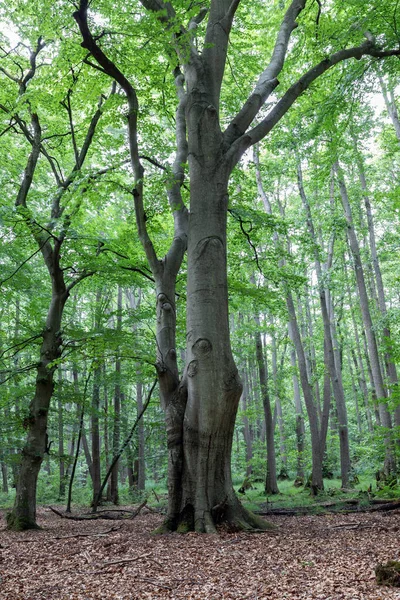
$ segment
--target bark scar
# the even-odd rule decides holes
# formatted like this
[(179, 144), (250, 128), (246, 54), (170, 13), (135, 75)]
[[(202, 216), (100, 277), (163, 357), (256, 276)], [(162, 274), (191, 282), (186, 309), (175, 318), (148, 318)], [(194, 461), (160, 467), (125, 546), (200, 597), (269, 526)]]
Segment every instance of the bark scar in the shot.
[(198, 242), (197, 246), (198, 250), (198, 257), (200, 258), (208, 248), (211, 244), (211, 249), (216, 249), (217, 251), (218, 247), (219, 247), (223, 248), (224, 246), (222, 239), (218, 236), (211, 236), (204, 238)]

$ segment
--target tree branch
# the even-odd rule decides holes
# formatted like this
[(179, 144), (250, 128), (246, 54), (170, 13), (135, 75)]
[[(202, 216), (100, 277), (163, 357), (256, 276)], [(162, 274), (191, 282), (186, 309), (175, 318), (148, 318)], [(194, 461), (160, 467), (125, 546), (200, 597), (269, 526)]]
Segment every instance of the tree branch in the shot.
[(270, 95), (279, 84), (279, 82), (277, 78), (283, 67), (291, 34), (297, 26), (296, 19), (305, 7), (306, 0), (292, 0), (291, 4), (286, 12), (280, 27), (276, 40), (270, 63), (261, 75), (254, 90), (247, 100), (242, 108), (229, 125), (224, 134), (224, 141), (228, 146), (242, 135), (243, 135)]
[(373, 41), (368, 40), (359, 46), (341, 50), (333, 54), (316, 65), (308, 71), (293, 84), (286, 92), (269, 113), (258, 125), (243, 135), (233, 143), (226, 156), (228, 161), (235, 165), (247, 149), (264, 138), (282, 118), (297, 99), (314, 81), (332, 67), (339, 63), (352, 58), (359, 60), (365, 56), (369, 56), (377, 58), (382, 58), (390, 56), (400, 56), (400, 49), (382, 50), (376, 48)]
[[(135, 89), (126, 77), (110, 59), (106, 55), (103, 51), (97, 44), (89, 29), (87, 20), (88, 0), (80, 0), (79, 10), (72, 14), (79, 27), (83, 39), (82, 46), (90, 51), (91, 54), (108, 75), (118, 83), (124, 91), (126, 95), (128, 103), (128, 134), (131, 162), (135, 180), (135, 187), (133, 191), (135, 210), (139, 237), (154, 275), (158, 271), (160, 266), (153, 244), (147, 232), (145, 215), (143, 203), (143, 177), (144, 171), (139, 158), (137, 135), (137, 118), (139, 105)], [(160, 6), (158, 2), (155, 3), (160, 11)], [(148, 3), (153, 5), (153, 2)]]

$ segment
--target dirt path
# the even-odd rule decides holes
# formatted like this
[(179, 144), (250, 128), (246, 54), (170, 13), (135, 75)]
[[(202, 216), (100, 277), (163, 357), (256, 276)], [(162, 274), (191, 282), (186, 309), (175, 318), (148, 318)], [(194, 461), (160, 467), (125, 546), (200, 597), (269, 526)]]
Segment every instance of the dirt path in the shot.
[(160, 517), (153, 514), (142, 514), (133, 521), (108, 521), (78, 522), (61, 519), (46, 509), (39, 509), (39, 522), (44, 530), (21, 533), (11, 533), (4, 530), (4, 514), (1, 518), (0, 547), (0, 600), (133, 600), (156, 599), (197, 600), (281, 600), (285, 599), (324, 600), (400, 600), (400, 590), (376, 586), (374, 568), (377, 563), (400, 558), (400, 511), (384, 514), (337, 515), (271, 518), (279, 527), (279, 534), (224, 534), (220, 536), (180, 535), (152, 536), (151, 531), (160, 523)]

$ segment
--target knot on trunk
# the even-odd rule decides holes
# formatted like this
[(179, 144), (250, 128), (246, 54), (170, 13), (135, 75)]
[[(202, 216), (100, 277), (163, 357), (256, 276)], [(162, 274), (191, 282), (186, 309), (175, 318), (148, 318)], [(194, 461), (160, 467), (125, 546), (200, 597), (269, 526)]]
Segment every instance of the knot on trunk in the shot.
[(188, 377), (194, 377), (198, 371), (198, 361), (196, 360), (192, 360), (189, 364), (187, 369), (187, 373)]
[(195, 356), (201, 357), (205, 357), (209, 355), (212, 351), (212, 343), (207, 339), (203, 338), (199, 338), (193, 345), (192, 347), (192, 351)]

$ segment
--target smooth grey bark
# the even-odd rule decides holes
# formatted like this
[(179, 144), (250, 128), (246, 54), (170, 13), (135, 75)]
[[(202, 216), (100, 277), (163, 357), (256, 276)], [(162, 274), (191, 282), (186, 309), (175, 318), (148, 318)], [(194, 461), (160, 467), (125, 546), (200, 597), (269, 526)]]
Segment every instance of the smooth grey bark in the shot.
[(265, 491), (267, 495), (278, 494), (279, 492), (277, 481), (275, 448), (274, 435), (274, 426), (268, 384), (267, 364), (264, 356), (261, 333), (261, 324), (259, 316), (257, 314), (254, 318), (256, 325), (255, 337), (256, 357), (258, 368), (260, 385), (263, 402), (264, 414), (266, 429), (267, 457), (267, 465), (265, 485)]
[(344, 212), (347, 223), (347, 231), (350, 247), (354, 262), (356, 280), (359, 293), (360, 306), (367, 340), (369, 357), (371, 365), (372, 375), (379, 405), (379, 411), (381, 423), (386, 430), (385, 437), (385, 454), (384, 469), (386, 476), (393, 476), (396, 472), (396, 464), (391, 431), (392, 426), (391, 419), (386, 403), (387, 394), (380, 366), (379, 353), (371, 316), (370, 312), (369, 303), (365, 282), (364, 273), (357, 236), (354, 228), (351, 208), (342, 171), (337, 161), (334, 166), (335, 172), (337, 176)]
[[(316, 271), (319, 290), (319, 297), (324, 330), (324, 342), (326, 346), (327, 365), (331, 379), (336, 405), (339, 427), (341, 478), (342, 488), (348, 488), (350, 484), (350, 474), (351, 468), (347, 413), (343, 386), (341, 374), (341, 367), (339, 357), (335, 357), (331, 318), (333, 321), (333, 306), (331, 302), (328, 303), (324, 281), (320, 256), (318, 246), (318, 242), (314, 227), (310, 205), (304, 189), (302, 170), (300, 161), (298, 159), (297, 172), (298, 187), (304, 210), (306, 214), (307, 229), (314, 248), (314, 262)], [(331, 316), (329, 313), (330, 308)]]
[(48, 448), (47, 437), (47, 421), (50, 402), (54, 388), (53, 378), (55, 369), (54, 361), (60, 357), (61, 337), (60, 333), (62, 313), (68, 294), (61, 276), (62, 271), (57, 269), (57, 276), (53, 283), (53, 290), (52, 300), (48, 312), (40, 352), (40, 361), (37, 370), (35, 393), (29, 407), (29, 412), (25, 422), (27, 437), (23, 450), (14, 506), (7, 519), (8, 527), (14, 530), (20, 530), (37, 528), (36, 517), (36, 497), (37, 479), (42, 461)]
[(301, 384), (310, 426), (312, 457), (312, 491), (315, 494), (324, 489), (322, 471), (323, 448), (321, 444), (319, 421), (312, 388), (307, 375), (306, 359), (298, 325), (292, 294), (286, 291), (286, 302), (290, 320), (289, 325), (291, 328), (291, 333), (297, 356)]
[[(316, 353), (314, 341), (314, 336), (313, 319), (311, 313), (310, 305), (309, 290), (306, 289), (304, 300), (304, 310), (299, 296), (298, 299), (298, 313), (299, 317), (302, 321), (302, 333), (303, 343), (305, 346), (306, 356), (309, 372), (309, 382), (314, 381), (314, 391), (316, 404), (319, 420), (321, 420), (322, 414), (321, 403), (321, 399), (319, 379), (317, 376), (317, 366)], [(305, 345), (305, 339), (307, 342)]]

